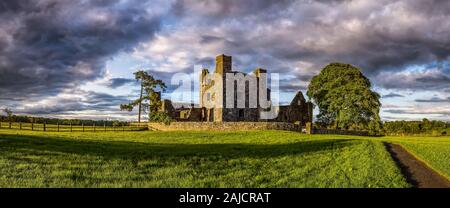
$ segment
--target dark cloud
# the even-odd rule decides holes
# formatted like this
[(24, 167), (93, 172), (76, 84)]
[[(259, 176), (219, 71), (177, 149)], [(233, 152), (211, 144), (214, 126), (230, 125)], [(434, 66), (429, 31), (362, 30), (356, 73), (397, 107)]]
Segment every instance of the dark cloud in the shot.
[(430, 103), (435, 103), (450, 102), (450, 97), (449, 97), (445, 99), (440, 98), (436, 97), (432, 97), (431, 99), (418, 99), (414, 100), (417, 102)]
[(253, 16), (257, 16), (260, 18), (269, 18), (273, 14), (277, 14), (295, 1), (293, 0), (267, 0), (263, 1), (257, 0), (248, 0), (244, 1), (236, 0), (229, 0), (225, 1), (219, 0), (210, 0), (206, 1), (202, 0), (178, 0), (174, 5), (171, 12), (175, 15), (183, 17), (184, 16), (188, 16), (193, 14), (202, 16), (207, 18), (203, 21), (216, 20), (222, 21), (228, 18), (242, 19), (244, 17)]
[(120, 104), (129, 103), (129, 98), (122, 96), (116, 96), (109, 94), (105, 93), (101, 93), (90, 91), (75, 90), (73, 91), (66, 92), (66, 94), (75, 95), (70, 97), (66, 96), (62, 97), (56, 97), (46, 100), (46, 102), (41, 104), (39, 103), (35, 105), (31, 103), (31, 105), (27, 105), (22, 109), (17, 109), (16, 113), (39, 115), (64, 114), (70, 112), (95, 111), (114, 111), (120, 114), (119, 109)]
[(450, 110), (434, 111), (422, 111), (408, 110), (394, 109), (390, 109), (388, 110), (384, 110), (384, 112), (386, 112), (394, 114), (406, 114), (423, 115), (435, 115), (450, 116)]
[(116, 96), (109, 94), (105, 93), (101, 93), (90, 91), (83, 96), (84, 97), (83, 102), (85, 103), (95, 105), (93, 106), (100, 105), (105, 106), (105, 104), (110, 107), (118, 108), (119, 105), (127, 102), (128, 101), (127, 97), (121, 96)]
[(450, 77), (447, 75), (432, 75), (430, 76), (424, 76), (416, 79), (417, 82), (422, 83), (433, 83), (437, 85), (446, 84), (450, 83)]
[(405, 97), (403, 95), (395, 93), (388, 93), (390, 94), (383, 95), (382, 98), (390, 98), (401, 97)]
[(206, 36), (201, 36), (201, 40), (200, 43), (203, 44), (207, 44), (220, 41), (227, 41), (226, 39), (221, 37), (212, 36), (204, 35)]
[(107, 86), (114, 89), (122, 86), (128, 84), (134, 83), (137, 81), (133, 79), (121, 78), (113, 78), (108, 81)]
[(106, 59), (121, 51), (131, 50), (137, 44), (142, 41), (149, 40), (160, 27), (160, 18), (149, 12), (148, 8), (143, 7), (146, 3), (142, 1), (129, 0), (125, 1), (110, 1), (96, 0), (88, 1), (24, 0), (20, 1), (8, 0), (0, 2), (0, 43), (1, 47), (0, 60), (0, 94), (7, 94), (11, 97), (17, 97), (37, 95), (53, 95), (66, 88), (71, 88), (89, 80), (93, 80), (103, 75)]
[(399, 72), (392, 72), (388, 71), (381, 73), (374, 79), (377, 84), (382, 87), (388, 89), (393, 89), (406, 90), (404, 89), (423, 91), (423, 90), (443, 92), (449, 92), (450, 88), (450, 75), (449, 77), (450, 69), (450, 61), (442, 63), (435, 64), (435, 63), (418, 66), (423, 70), (415, 71), (409, 71), (407, 70)]

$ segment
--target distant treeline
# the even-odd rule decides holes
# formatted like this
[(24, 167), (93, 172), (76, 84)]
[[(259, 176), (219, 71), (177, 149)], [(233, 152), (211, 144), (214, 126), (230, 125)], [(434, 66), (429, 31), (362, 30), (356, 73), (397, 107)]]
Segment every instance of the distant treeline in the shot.
[(427, 119), (423, 119), (422, 121), (396, 121), (384, 122), (383, 127), (386, 135), (431, 135), (435, 136), (448, 135), (450, 134), (450, 124), (442, 121), (431, 121)]
[[(423, 119), (422, 121), (387, 121), (382, 123), (380, 131), (376, 134), (372, 134), (369, 132), (370, 135), (376, 135), (399, 136), (406, 135), (415, 136), (439, 136), (450, 135), (450, 123), (442, 121)], [(315, 129), (330, 130), (334, 130), (336, 126), (332, 125), (325, 125), (319, 122), (314, 123)], [(348, 129), (342, 129), (348, 131), (369, 131), (368, 127), (363, 127), (355, 125)]]
[(17, 115), (13, 115), (10, 117), (4, 116), (0, 116), (0, 121), (3, 122), (14, 122), (33, 123), (37, 123), (44, 124), (42, 123), (50, 124), (71, 125), (69, 124), (76, 125), (89, 125), (104, 126), (102, 125), (111, 126), (118, 126), (127, 125), (130, 123), (116, 120), (111, 121), (101, 120), (91, 120), (69, 119), (47, 118), (38, 117), (34, 117)]

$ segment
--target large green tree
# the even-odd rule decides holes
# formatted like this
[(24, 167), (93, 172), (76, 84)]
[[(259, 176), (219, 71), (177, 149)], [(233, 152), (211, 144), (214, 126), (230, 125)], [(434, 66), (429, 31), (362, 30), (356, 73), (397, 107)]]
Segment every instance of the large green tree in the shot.
[(317, 118), (319, 122), (327, 126), (332, 126), (338, 129), (367, 129), (376, 132), (381, 131), (381, 124), (379, 115), (379, 111), (381, 106), (379, 94), (371, 90), (371, 84), (369, 79), (363, 75), (359, 69), (349, 64), (337, 63), (331, 63), (321, 70), (319, 75), (314, 77), (309, 85), (307, 95), (318, 107), (320, 112)]
[(158, 88), (162, 91), (166, 90), (166, 85), (162, 80), (156, 79), (146, 71), (139, 71), (134, 73), (135, 79), (140, 82), (140, 93), (139, 98), (135, 100), (130, 103), (120, 105), (121, 110), (132, 111), (134, 107), (138, 106), (138, 122), (141, 122), (141, 113), (142, 111), (146, 112), (145, 108), (149, 110), (149, 117), (151, 121), (153, 117), (157, 117), (161, 115), (157, 115), (158, 108), (161, 104), (161, 101), (157, 98), (160, 98), (156, 91)]

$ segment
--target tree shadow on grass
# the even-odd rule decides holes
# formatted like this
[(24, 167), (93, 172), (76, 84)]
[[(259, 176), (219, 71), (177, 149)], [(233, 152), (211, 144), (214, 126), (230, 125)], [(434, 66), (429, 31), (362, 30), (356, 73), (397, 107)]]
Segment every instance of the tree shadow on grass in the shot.
[(243, 157), (258, 158), (266, 158), (302, 154), (343, 148), (354, 144), (351, 139), (343, 140), (326, 140), (304, 141), (292, 143), (276, 144), (259, 144), (237, 143), (210, 144), (156, 143), (128, 142), (124, 141), (80, 140), (58, 137), (12, 135), (0, 134), (0, 150), (5, 151), (36, 151), (96, 156), (112, 159), (134, 159), (139, 160), (157, 157), (182, 158), (194, 156), (203, 157), (221, 157), (230, 159)]

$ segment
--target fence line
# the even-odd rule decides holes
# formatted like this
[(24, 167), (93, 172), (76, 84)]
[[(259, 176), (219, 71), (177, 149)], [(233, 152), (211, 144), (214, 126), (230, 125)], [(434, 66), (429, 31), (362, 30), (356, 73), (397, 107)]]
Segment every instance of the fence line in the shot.
[(0, 122), (0, 129), (5, 129), (28, 130), (34, 131), (53, 132), (113, 132), (138, 131), (147, 130), (149, 126), (142, 124), (144, 125), (140, 125), (132, 124), (134, 125), (127, 124), (129, 125), (111, 126), (107, 126), (105, 122), (102, 127), (96, 126), (95, 122), (92, 126), (87, 126), (82, 122), (80, 127), (80, 125), (73, 125), (72, 123), (64, 125), (59, 123), (56, 124), (38, 123), (14, 122)]

